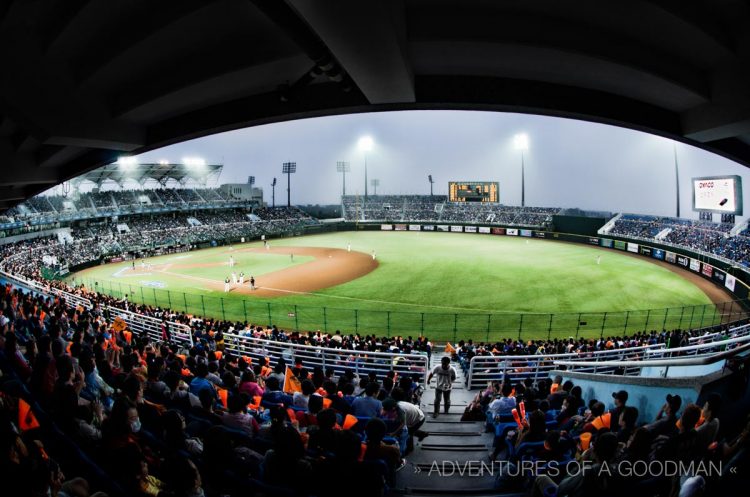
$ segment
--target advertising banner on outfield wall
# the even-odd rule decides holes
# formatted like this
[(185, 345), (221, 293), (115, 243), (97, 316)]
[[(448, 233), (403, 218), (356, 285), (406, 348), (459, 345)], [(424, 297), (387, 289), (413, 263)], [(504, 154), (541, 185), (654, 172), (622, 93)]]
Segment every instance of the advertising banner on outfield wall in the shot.
[(654, 248), (651, 254), (653, 258), (661, 260), (664, 260), (665, 254), (664, 250), (660, 249)]
[(710, 278), (713, 276), (713, 270), (714, 270), (713, 266), (709, 264), (703, 263), (702, 266), (702, 274)]
[(665, 260), (670, 263), (676, 263), (676, 254), (672, 252), (668, 251), (665, 254)]
[(604, 238), (600, 239), (600, 244), (602, 247), (611, 248), (612, 248), (613, 244), (613, 240), (611, 239), (607, 239)]
[(595, 237), (591, 237), (588, 239), (588, 243), (592, 245), (596, 245), (598, 246), (600, 242), (600, 239)]
[(381, 230), (386, 231), (391, 231), (393, 228), (393, 226), (389, 224), (382, 224), (381, 226)]
[(489, 227), (479, 227), (478, 230), (478, 232), (484, 234), (488, 234), (491, 232)]
[(692, 271), (699, 272), (700, 270), (700, 261), (692, 258), (691, 257), (689, 266)]
[(732, 292), (736, 291), (735, 290), (736, 278), (730, 274), (726, 274), (724, 286)]
[(438, 225), (437, 228), (438, 232), (439, 231), (447, 232), (450, 231), (450, 227), (447, 225)]
[(677, 264), (680, 265), (684, 267), (688, 267), (689, 265), (689, 258), (685, 256), (678, 255), (676, 259)]
[(394, 227), (395, 231), (405, 231), (407, 230), (407, 226), (404, 224), (396, 224)]
[(529, 237), (530, 237), (533, 235), (532, 230), (529, 230), (524, 229), (520, 230), (520, 236)]
[(638, 253), (639, 249), (639, 245), (635, 243), (629, 242), (627, 244), (627, 251), (630, 252), (634, 253)]
[(625, 250), (626, 248), (626, 242), (618, 240), (615, 240), (614, 243), (614, 248), (621, 250)]
[(409, 225), (408, 229), (410, 230), (408, 231), (420, 231), (421, 227), (420, 225)]
[(453, 232), (463, 232), (463, 226), (455, 226), (455, 225), (450, 227), (450, 231)]
[(510, 228), (506, 229), (506, 234), (510, 236), (518, 236), (518, 231), (517, 229), (513, 229)]
[(435, 231), (435, 226), (433, 225), (423, 225), (422, 228), (425, 231)]
[(646, 256), (650, 256), (651, 254), (651, 248), (649, 247), (640, 246), (640, 254)]
[(726, 273), (718, 268), (714, 268), (712, 277), (714, 281), (719, 283), (723, 285), (725, 281)]
[(497, 228), (493, 227), (492, 229), (491, 227), (491, 233), (495, 235), (505, 235), (506, 233), (506, 229), (504, 228)]
[(547, 233), (539, 231), (535, 231), (534, 234), (537, 238), (545, 238)]
[(467, 233), (477, 233), (477, 227), (475, 226), (465, 226), (465, 227), (464, 231)]

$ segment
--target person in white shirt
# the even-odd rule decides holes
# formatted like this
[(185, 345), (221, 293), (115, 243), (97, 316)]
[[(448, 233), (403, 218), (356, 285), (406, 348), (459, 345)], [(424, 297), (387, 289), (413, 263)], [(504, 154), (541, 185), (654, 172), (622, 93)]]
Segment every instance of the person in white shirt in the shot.
[(433, 418), (437, 418), (439, 414), (441, 400), (441, 396), (444, 401), (444, 411), (447, 415), (450, 407), (450, 393), (452, 389), (452, 384), (456, 377), (456, 371), (450, 364), (451, 359), (446, 356), (441, 359), (441, 365), (434, 368), (430, 373), (427, 380), (428, 386), (434, 375), (436, 378), (435, 396)]
[(425, 422), (426, 418), (422, 410), (416, 405), (406, 400), (407, 396), (403, 389), (396, 387), (391, 391), (391, 397), (396, 400), (405, 417), (405, 422), (409, 435), (406, 448), (406, 455), (413, 451), (413, 439), (415, 435), (420, 442), (430, 434), (420, 429)]

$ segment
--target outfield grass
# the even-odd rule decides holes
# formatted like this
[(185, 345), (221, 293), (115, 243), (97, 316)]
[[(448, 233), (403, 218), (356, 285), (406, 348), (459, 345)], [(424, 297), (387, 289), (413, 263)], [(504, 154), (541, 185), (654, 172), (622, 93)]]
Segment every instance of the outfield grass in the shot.
[[(180, 263), (211, 264), (226, 262), (232, 252), (237, 263), (236, 271), (252, 272), (259, 281), (266, 274), (310, 259), (299, 256), (293, 262), (286, 256), (231, 251), (226, 247), (149, 259), (152, 264), (172, 263), (169, 273), (191, 276), (189, 280), (166, 274), (124, 276), (131, 263), (113, 264), (87, 270), (75, 278), (88, 278), (89, 287), (96, 280), (99, 289), (119, 297), (128, 292), (131, 299), (207, 315), (274, 324), (285, 328), (318, 329), (416, 335), (422, 332), (434, 339), (517, 337), (520, 329), (524, 337), (597, 335), (666, 327), (708, 325), (719, 319), (705, 294), (699, 288), (676, 273), (641, 258), (588, 246), (517, 237), (423, 232), (348, 232), (275, 240), (273, 246), (325, 247), (344, 248), (351, 242), (353, 250), (369, 253), (374, 249), (380, 265), (374, 272), (351, 282), (309, 294), (262, 300), (248, 295), (228, 295), (203, 287), (204, 280), (223, 281), (228, 271), (226, 265), (179, 269)], [(234, 247), (263, 246), (258, 242)], [(601, 264), (596, 264), (597, 255), (601, 255)]]

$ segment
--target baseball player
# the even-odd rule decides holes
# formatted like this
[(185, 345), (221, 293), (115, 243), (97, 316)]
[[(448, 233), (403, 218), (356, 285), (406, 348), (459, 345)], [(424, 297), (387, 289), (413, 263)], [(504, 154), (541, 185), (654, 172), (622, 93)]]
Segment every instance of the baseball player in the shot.
[(225, 279), (224, 291), (225, 293), (229, 292), (230, 286), (230, 279), (231, 278), (227, 277)]
[(244, 283), (244, 272), (240, 272), (239, 275), (239, 284), (241, 287)]
[(231, 273), (232, 279), (232, 284), (235, 285), (237, 284), (237, 274), (234, 272)]
[(350, 252), (351, 252), (351, 243), (348, 243), (347, 246), (347, 251)]
[(250, 288), (251, 290), (255, 290), (255, 280), (253, 276), (251, 274), (250, 279)]

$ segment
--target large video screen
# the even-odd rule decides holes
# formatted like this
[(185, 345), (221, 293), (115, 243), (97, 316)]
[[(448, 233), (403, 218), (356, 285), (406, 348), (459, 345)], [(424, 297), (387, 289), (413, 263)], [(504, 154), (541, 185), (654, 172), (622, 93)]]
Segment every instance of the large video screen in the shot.
[(473, 181), (451, 181), (449, 184), (449, 202), (499, 202), (499, 182)]
[(707, 177), (693, 178), (693, 211), (727, 213), (741, 215), (743, 210), (741, 177), (736, 175), (731, 176)]

